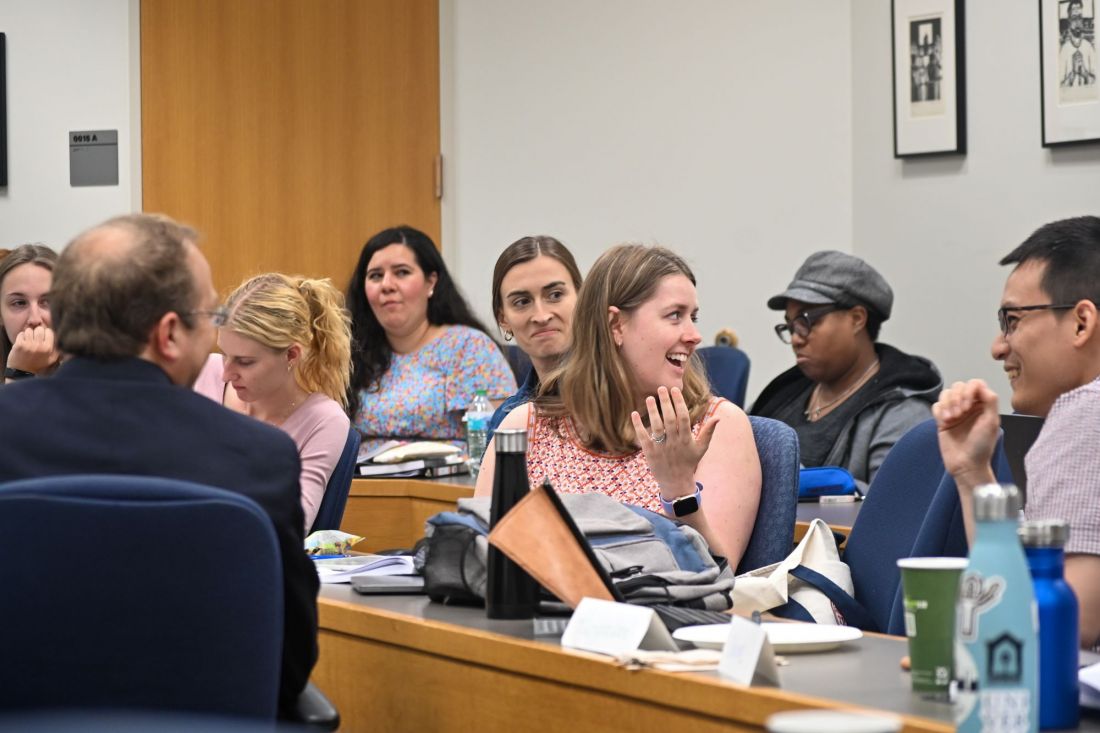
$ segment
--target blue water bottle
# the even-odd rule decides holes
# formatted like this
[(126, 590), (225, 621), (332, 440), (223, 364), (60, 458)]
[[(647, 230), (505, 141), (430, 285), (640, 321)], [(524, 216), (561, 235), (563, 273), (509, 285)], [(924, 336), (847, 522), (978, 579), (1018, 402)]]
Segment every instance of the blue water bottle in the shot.
[(1021, 498), (1016, 486), (988, 484), (975, 488), (973, 497), (976, 537), (970, 551), (968, 566), (961, 576), (958, 602), (956, 672), (959, 688), (956, 706), (956, 718), (959, 733), (1031, 733), (1038, 731), (1039, 709), (1039, 658), (1036, 605), (1029, 569), (1017, 532)]
[(1040, 729), (1045, 730), (1068, 729), (1076, 728), (1079, 721), (1078, 659), (1079, 633), (1079, 607), (1075, 594), (1064, 578), (1064, 547), (1068, 537), (1068, 524), (1060, 519), (1022, 522), (1019, 532), (1030, 567), (1039, 616), (1040, 660)]

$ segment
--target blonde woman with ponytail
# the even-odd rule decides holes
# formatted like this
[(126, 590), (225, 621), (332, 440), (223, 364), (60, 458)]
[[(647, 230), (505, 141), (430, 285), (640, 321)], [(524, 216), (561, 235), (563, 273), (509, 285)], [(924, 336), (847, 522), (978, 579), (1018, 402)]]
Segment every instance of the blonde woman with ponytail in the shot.
[(327, 484), (345, 444), (350, 426), (346, 411), (350, 371), (350, 325), (342, 293), (327, 279), (312, 279), (273, 273), (252, 277), (236, 289), (226, 301), (227, 321), (219, 330), (218, 345), (223, 353), (212, 355), (195, 385), (195, 390), (235, 410), (281, 428), (293, 438), (298, 447), (301, 460), (301, 499), (307, 533), (313, 524)]
[[(695, 323), (699, 309), (694, 275), (684, 260), (665, 248), (622, 244), (605, 252), (594, 264), (581, 287), (573, 314), (572, 344), (557, 367), (544, 377), (535, 400), (516, 408), (502, 421), (501, 428), (528, 428), (527, 466), (532, 486), (547, 479), (562, 493), (602, 492), (624, 503), (663, 513), (695, 528), (706, 538), (713, 553), (726, 557), (731, 568), (737, 566), (751, 536), (759, 502), (761, 481), (759, 461), (749, 422), (739, 407), (713, 395), (694, 352), (702, 339)], [(490, 442), (478, 478), (477, 495), (491, 494), (495, 451)]]

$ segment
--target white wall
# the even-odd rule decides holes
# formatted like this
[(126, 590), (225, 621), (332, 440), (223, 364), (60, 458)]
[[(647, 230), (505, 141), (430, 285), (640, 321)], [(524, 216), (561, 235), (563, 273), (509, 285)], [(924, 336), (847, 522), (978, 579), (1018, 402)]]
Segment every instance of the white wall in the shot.
[(1008, 387), (999, 363), (992, 361), (988, 350), (996, 330), (995, 315), (1007, 270), (995, 263), (1044, 222), (1073, 215), (1100, 213), (1100, 145), (1053, 151), (1041, 148), (1038, 15), (1034, 2), (971, 2), (966, 4), (966, 57), (968, 132), (968, 155), (902, 162), (892, 158), (892, 91), (890, 57), (890, 3), (883, 0), (852, 0), (853, 172), (854, 252), (879, 267), (896, 291), (895, 317), (883, 327), (883, 339), (934, 359), (948, 381), (982, 376), (1002, 395), (1002, 407), (1007, 409)]
[[(140, 126), (137, 122), (140, 105), (137, 56), (137, 0), (0, 0), (0, 28), (7, 36), (8, 188), (0, 188), (0, 248), (37, 240), (60, 248), (81, 230), (108, 217), (140, 208)], [(73, 188), (69, 186), (68, 131), (117, 128), (119, 137), (119, 186)]]
[[(667, 244), (690, 258), (699, 276), (704, 336), (732, 325), (754, 361), (750, 398), (791, 360), (769, 329), (778, 317), (763, 306), (767, 297), (783, 288), (803, 256), (824, 246), (854, 251), (882, 270), (897, 292), (895, 316), (884, 328), (883, 339), (936, 360), (948, 380), (980, 375), (1007, 392), (1001, 370), (987, 355), (1005, 271), (995, 261), (1045, 221), (1100, 209), (1100, 146), (1052, 151), (1040, 148), (1037, 12), (1030, 3), (967, 3), (968, 155), (904, 162), (893, 159), (889, 5), (885, 0), (805, 0), (783, 3), (742, 0), (699, 0), (686, 4), (655, 0), (522, 0), (441, 0), (442, 146), (447, 180), (443, 206), (445, 251), (463, 288), (486, 317), (491, 266), (500, 250), (522, 234), (555, 233), (572, 247), (585, 268), (610, 244), (629, 238)], [(0, 190), (0, 247), (38, 238), (57, 246), (105, 216), (140, 208), (140, 113), (138, 0), (0, 0), (0, 29), (8, 34), (9, 188)], [(88, 128), (120, 130), (120, 186), (69, 188), (67, 131)]]
[(654, 0), (556, 0), (552, 2), (501, 0), (441, 0), (442, 140), (447, 180), (444, 198), (444, 250), (468, 298), (488, 320), (491, 270), (500, 250), (523, 234), (555, 234), (570, 247), (585, 270), (606, 247), (626, 239), (662, 243), (687, 257), (699, 278), (701, 328), (707, 343), (721, 327), (734, 327), (753, 361), (750, 400), (769, 379), (793, 361), (770, 327), (781, 318), (765, 308), (765, 299), (784, 288), (804, 256), (820, 248), (851, 249), (851, 19), (847, 0), (776, 3), (745, 0), (696, 0), (688, 4)]

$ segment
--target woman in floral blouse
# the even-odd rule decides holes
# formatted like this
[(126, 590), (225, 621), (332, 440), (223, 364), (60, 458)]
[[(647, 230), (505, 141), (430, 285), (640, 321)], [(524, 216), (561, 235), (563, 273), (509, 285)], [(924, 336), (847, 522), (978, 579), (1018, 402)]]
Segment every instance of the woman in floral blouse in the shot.
[(352, 379), (349, 397), (351, 419), (363, 436), (365, 450), (392, 439), (450, 440), (463, 447), (464, 427), (460, 418), (478, 390), (486, 390), (489, 399), (497, 403), (516, 390), (515, 379), (500, 349), (474, 315), (453, 282), (434, 243), (425, 233), (404, 225), (377, 233), (365, 244), (348, 289), (347, 303), (352, 319)]

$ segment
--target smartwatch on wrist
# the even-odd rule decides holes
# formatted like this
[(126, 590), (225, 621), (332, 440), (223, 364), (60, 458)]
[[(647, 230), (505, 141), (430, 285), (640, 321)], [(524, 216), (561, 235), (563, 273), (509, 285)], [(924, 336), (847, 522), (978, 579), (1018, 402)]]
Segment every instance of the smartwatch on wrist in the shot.
[(26, 371), (11, 367), (5, 367), (4, 374), (5, 379), (11, 379), (16, 380), (28, 378), (32, 378), (36, 376), (33, 372)]
[(658, 496), (662, 509), (666, 515), (674, 516), (678, 518), (690, 515), (698, 511), (701, 506), (701, 493), (703, 489), (703, 485), (699, 482), (695, 482), (696, 490), (694, 494), (678, 497), (670, 501), (665, 499), (659, 492)]

